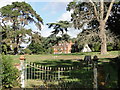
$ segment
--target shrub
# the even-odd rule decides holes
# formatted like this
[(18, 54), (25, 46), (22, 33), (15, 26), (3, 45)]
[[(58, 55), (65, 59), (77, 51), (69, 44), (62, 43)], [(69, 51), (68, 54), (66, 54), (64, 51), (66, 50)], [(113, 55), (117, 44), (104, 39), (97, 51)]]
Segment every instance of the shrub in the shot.
[(49, 54), (53, 54), (54, 51), (53, 48), (49, 48), (45, 50), (48, 52), (45, 53)]
[(108, 43), (107, 48), (108, 52), (109, 51), (113, 50), (113, 46), (112, 43)]
[(120, 40), (117, 45), (117, 49), (120, 50)]
[(95, 51), (100, 51), (100, 45), (101, 44), (97, 43), (93, 45), (92, 50)]
[(12, 59), (8, 56), (4, 56), (3, 54), (2, 59), (2, 71), (1, 75), (2, 79), (2, 87), (5, 88), (13, 88), (13, 87), (18, 85), (19, 84), (17, 80), (17, 79), (19, 75), (18, 70), (14, 67), (12, 63)]
[(1, 49), (2, 53), (7, 54), (7, 47), (4, 43), (2, 46), (1, 44), (2, 51)]
[(32, 52), (32, 54), (41, 54), (45, 52), (45, 50), (41, 44), (37, 43), (31, 43), (28, 47)]
[(29, 49), (27, 48), (22, 51), (26, 54), (31, 54), (33, 52)]

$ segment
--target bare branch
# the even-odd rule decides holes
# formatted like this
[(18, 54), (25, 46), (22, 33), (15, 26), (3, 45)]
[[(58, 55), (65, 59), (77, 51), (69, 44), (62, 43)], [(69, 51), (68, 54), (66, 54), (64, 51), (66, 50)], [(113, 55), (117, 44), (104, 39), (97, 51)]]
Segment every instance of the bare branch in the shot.
[(104, 0), (102, 0), (100, 1), (101, 5), (101, 9), (100, 7), (101, 13), (101, 20), (103, 20), (104, 12)]
[[(0, 25), (2, 28), (2, 29), (6, 30), (6, 26), (4, 22), (2, 20), (2, 24), (1, 22)], [(4, 24), (4, 26), (1, 25)]]
[(93, 5), (95, 14), (98, 21), (99, 21), (99, 19), (96, 7), (92, 0), (89, 0), (92, 4)]
[(113, 4), (115, 1), (116, 0), (112, 0), (109, 7), (107, 14), (104, 20), (106, 24), (106, 20), (107, 21), (110, 14), (110, 12), (112, 8)]

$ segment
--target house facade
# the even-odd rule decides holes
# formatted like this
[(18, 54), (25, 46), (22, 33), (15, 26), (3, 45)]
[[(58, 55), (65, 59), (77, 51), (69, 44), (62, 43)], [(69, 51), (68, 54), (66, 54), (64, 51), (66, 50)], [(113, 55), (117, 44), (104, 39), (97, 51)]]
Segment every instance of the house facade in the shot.
[(68, 54), (66, 53), (71, 53), (71, 48), (73, 44), (70, 40), (70, 42), (68, 42), (63, 41), (53, 46), (54, 54), (59, 54), (63, 53)]

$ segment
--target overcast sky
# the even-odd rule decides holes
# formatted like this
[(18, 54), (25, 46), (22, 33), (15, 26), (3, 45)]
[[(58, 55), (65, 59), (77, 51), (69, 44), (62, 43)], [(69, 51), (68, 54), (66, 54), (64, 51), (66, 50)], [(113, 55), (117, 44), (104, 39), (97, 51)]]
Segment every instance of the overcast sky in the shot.
[[(66, 20), (70, 21), (71, 17), (71, 13), (66, 11), (66, 7), (69, 2), (73, 0), (0, 0), (0, 7), (4, 6), (8, 4), (11, 4), (11, 2), (19, 1), (21, 1), (19, 2), (24, 1), (30, 4), (35, 11), (42, 17), (44, 24), (45, 25), (42, 25), (41, 35), (45, 37), (49, 36), (51, 33), (52, 30), (53, 32), (53, 29), (48, 29), (48, 26), (47, 28), (46, 23), (56, 22), (57, 21), (62, 20)], [(77, 35), (80, 31), (81, 30), (76, 30), (74, 28), (70, 29), (67, 33), (72, 37), (76, 37)], [(36, 28), (31, 25), (28, 26), (34, 30), (37, 30), (37, 28)]]

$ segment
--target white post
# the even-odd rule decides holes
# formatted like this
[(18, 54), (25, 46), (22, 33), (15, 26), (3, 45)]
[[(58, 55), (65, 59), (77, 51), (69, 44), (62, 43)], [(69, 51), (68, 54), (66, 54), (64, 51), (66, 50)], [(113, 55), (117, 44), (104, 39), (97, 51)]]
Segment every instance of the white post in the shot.
[(21, 79), (21, 88), (25, 88), (25, 59), (24, 55), (21, 55), (20, 58), (20, 71), (21, 77), (20, 75)]
[(60, 80), (60, 68), (58, 66), (58, 80)]

